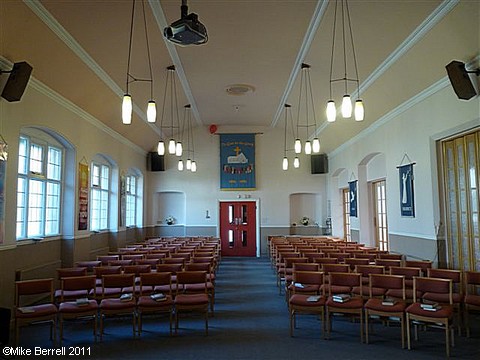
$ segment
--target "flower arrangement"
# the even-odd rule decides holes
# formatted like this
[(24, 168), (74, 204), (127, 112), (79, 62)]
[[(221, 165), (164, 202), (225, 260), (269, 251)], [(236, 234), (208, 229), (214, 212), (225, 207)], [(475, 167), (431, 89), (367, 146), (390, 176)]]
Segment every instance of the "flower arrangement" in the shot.
[(307, 226), (309, 224), (310, 220), (308, 217), (304, 216), (300, 221), (301, 224), (305, 226)]
[(170, 215), (166, 217), (165, 220), (165, 221), (167, 225), (171, 225), (174, 224), (175, 220), (176, 219), (172, 216)]

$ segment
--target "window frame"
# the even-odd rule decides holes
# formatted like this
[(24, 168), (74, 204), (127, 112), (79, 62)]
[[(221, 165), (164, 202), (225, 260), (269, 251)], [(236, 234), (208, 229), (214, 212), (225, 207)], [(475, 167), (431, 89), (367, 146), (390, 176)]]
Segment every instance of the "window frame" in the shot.
[[(91, 231), (102, 232), (110, 231), (110, 216), (111, 208), (110, 204), (112, 193), (112, 178), (113, 168), (111, 164), (104, 160), (97, 157), (90, 164), (89, 194), (90, 198), (89, 215), (89, 226)], [(100, 171), (98, 175), (98, 184), (94, 179), (95, 173), (94, 169), (98, 167)], [(108, 172), (106, 180), (103, 172), (106, 168)], [(94, 208), (98, 201), (100, 201), (100, 208)], [(101, 223), (97, 226), (93, 226), (96, 225), (95, 220)], [(98, 211), (100, 211), (100, 215), (96, 216)], [(103, 187), (106, 183), (107, 188)], [(98, 199), (95, 197), (99, 195)], [(101, 206), (102, 204), (107, 206)]]
[[(20, 133), (17, 174), (17, 195), (15, 233), (16, 241), (29, 240), (40, 238), (49, 238), (61, 236), (63, 228), (63, 207), (65, 184), (65, 168), (66, 148), (49, 134), (37, 129), (26, 129)], [(41, 150), (40, 158), (32, 159), (32, 147), (36, 147)], [(32, 196), (33, 184), (37, 184), (37, 196)], [(52, 161), (53, 151), (58, 151), (57, 161)], [(34, 209), (37, 209), (36, 226), (33, 223)], [(40, 165), (39, 169), (32, 165)], [(36, 227), (37, 232), (32, 230)]]

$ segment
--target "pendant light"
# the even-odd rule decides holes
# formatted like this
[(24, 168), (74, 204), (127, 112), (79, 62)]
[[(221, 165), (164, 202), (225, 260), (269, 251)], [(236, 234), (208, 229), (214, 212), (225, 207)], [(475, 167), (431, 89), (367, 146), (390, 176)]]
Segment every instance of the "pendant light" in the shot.
[[(162, 139), (160, 139), (158, 146), (158, 154), (163, 155), (167, 152), (169, 154), (181, 157), (183, 153), (183, 146), (180, 139), (177, 141), (174, 136), (179, 136), (179, 131), (181, 130), (178, 109), (178, 105), (175, 66), (171, 65), (166, 68), (167, 72), (163, 102), (160, 128), (162, 133)], [(168, 132), (169, 134), (168, 146), (165, 142), (164, 138)]]
[[(363, 102), (360, 98), (360, 94), (358, 70), (357, 62), (354, 44), (353, 34), (349, 9), (348, 0), (335, 0), (333, 27), (330, 70), (330, 80), (329, 84), (330, 90), (330, 98), (327, 103), (326, 110), (327, 122), (336, 122), (337, 109), (332, 94), (332, 84), (335, 82), (343, 82), (344, 86), (344, 94), (341, 106), (341, 113), (343, 118), (347, 119), (352, 117), (352, 111), (356, 121), (360, 121), (364, 120), (364, 106)], [(337, 35), (342, 38), (343, 64), (343, 78), (333, 78), (335, 58), (335, 45), (337, 34), (337, 18), (340, 18), (341, 34)], [(347, 41), (349, 41), (351, 48), (352, 58), (351, 62), (353, 62), (355, 73), (354, 79), (348, 74), (347, 59)], [(357, 97), (353, 107), (351, 97), (348, 90), (348, 82), (356, 82)]]
[(146, 79), (137, 78), (130, 73), (130, 68), (133, 36), (135, 13), (135, 0), (133, 0), (132, 3), (131, 22), (130, 27), (129, 46), (127, 63), (126, 84), (126, 91), (123, 97), (122, 106), (122, 123), (127, 125), (131, 124), (132, 120), (133, 105), (132, 98), (129, 92), (129, 84), (135, 82), (150, 82), (150, 99), (147, 105), (147, 122), (152, 123), (156, 122), (156, 105), (153, 99), (153, 76), (149, 44), (144, 2), (142, 0), (142, 9), (146, 46), (150, 77)]

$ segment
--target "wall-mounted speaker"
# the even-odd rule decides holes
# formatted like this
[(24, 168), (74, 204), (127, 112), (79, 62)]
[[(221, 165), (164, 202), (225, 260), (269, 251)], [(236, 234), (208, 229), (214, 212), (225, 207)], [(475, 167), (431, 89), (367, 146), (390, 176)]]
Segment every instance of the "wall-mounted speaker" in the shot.
[(21, 98), (29, 81), (32, 70), (32, 67), (26, 62), (19, 62), (15, 63), (3, 90), (1, 96), (10, 102), (19, 101)]
[(165, 171), (165, 167), (164, 156), (160, 155), (156, 152), (149, 152), (147, 156), (147, 170), (152, 172)]
[(314, 154), (312, 155), (311, 156), (311, 174), (324, 174), (328, 173), (328, 156), (325, 154)]
[(465, 67), (465, 63), (458, 61), (451, 61), (446, 67), (447, 73), (450, 80), (452, 86), (455, 92), (459, 99), (468, 100), (476, 95), (476, 91), (469, 76), (468, 72)]

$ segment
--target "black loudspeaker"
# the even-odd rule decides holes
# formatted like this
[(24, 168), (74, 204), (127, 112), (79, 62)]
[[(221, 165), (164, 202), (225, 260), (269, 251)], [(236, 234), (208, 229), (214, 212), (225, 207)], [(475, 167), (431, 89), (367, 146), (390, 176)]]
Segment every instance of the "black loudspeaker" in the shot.
[(147, 156), (147, 170), (150, 171), (154, 172), (161, 171), (165, 171), (165, 167), (164, 156), (160, 155), (156, 152), (149, 152)]
[(451, 61), (446, 67), (447, 73), (450, 80), (452, 86), (455, 92), (459, 99), (468, 100), (475, 96), (476, 92), (468, 73), (463, 62), (457, 61)]
[(20, 101), (29, 80), (32, 71), (32, 67), (28, 63), (24, 62), (15, 63), (4, 88), (1, 96), (10, 102)]
[(328, 158), (326, 154), (317, 154), (315, 155), (311, 155), (311, 174), (324, 174), (328, 173)]
[(0, 344), (4, 346), (5, 346), (9, 343), (10, 331), (11, 310), (8, 308), (0, 308)]

